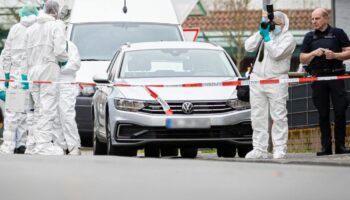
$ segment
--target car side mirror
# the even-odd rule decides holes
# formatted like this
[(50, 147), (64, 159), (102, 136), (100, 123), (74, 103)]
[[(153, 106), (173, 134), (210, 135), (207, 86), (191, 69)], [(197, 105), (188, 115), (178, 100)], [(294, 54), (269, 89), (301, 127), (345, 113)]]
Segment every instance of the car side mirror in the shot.
[(93, 77), (93, 81), (96, 83), (109, 83), (108, 76), (108, 74), (106, 73), (98, 73), (100, 74), (95, 74)]

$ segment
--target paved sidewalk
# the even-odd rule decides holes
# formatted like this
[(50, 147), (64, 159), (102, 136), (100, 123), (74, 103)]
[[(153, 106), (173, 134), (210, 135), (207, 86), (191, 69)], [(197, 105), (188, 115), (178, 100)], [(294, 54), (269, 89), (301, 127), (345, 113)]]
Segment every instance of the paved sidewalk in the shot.
[(219, 158), (215, 156), (217, 155), (211, 154), (207, 156), (204, 154), (199, 155), (200, 160), (201, 159), (210, 160), (218, 160), (234, 162), (254, 162), (265, 163), (288, 164), (293, 164), (314, 165), (337, 166), (350, 167), (350, 154), (333, 155), (325, 156), (316, 156), (316, 153), (290, 153), (292, 154), (287, 154), (287, 158), (285, 159), (272, 159), (272, 154), (270, 154), (268, 159), (255, 159), (233, 158)]
[[(350, 154), (335, 155), (325, 156), (316, 156), (316, 153), (291, 153), (287, 154), (287, 159), (272, 159), (272, 154), (269, 154), (269, 159), (249, 159), (239, 158), (237, 154), (235, 158), (221, 158), (217, 157), (216, 153), (203, 153), (199, 152), (198, 155), (197, 160), (209, 160), (216, 161), (239, 162), (253, 162), (266, 163), (287, 164), (291, 164), (314, 165), (337, 166), (350, 167)], [(93, 156), (91, 148), (82, 148), (82, 155), (87, 156)], [(180, 157), (172, 157), (169, 159), (183, 159)], [(138, 157), (143, 158), (143, 155), (139, 155)], [(166, 157), (168, 159), (170, 158)]]

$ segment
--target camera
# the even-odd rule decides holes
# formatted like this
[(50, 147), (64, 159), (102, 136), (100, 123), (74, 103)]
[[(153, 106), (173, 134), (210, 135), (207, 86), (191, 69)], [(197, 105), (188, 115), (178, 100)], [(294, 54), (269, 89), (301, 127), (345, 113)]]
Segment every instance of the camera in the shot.
[(275, 29), (275, 23), (273, 22), (274, 16), (274, 11), (273, 6), (271, 3), (270, 5), (266, 5), (267, 15), (268, 21), (266, 22), (262, 22), (261, 25), (262, 28), (265, 29), (268, 27), (269, 24), (270, 26), (269, 30), (272, 31)]

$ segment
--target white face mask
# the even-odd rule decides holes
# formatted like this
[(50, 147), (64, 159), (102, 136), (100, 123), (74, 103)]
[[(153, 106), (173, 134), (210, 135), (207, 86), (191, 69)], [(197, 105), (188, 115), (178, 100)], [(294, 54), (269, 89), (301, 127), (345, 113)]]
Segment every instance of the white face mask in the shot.
[(274, 34), (277, 35), (282, 32), (282, 27), (280, 25), (276, 25), (274, 30), (273, 31)]

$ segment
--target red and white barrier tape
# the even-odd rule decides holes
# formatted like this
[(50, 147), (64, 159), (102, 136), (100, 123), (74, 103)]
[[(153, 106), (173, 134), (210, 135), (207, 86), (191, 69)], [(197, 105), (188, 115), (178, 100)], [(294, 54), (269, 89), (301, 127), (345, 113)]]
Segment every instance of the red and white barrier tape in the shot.
[(158, 104), (159, 102), (163, 109), (163, 111), (164, 111), (166, 115), (173, 115), (173, 112), (168, 104), (164, 100), (160, 98), (158, 94), (153, 91), (153, 90), (148, 87), (145, 87), (146, 90), (150, 95), (151, 96), (156, 100), (157, 100)]
[(197, 83), (173, 84), (151, 84), (137, 85), (121, 83), (109, 84), (105, 84), (86, 82), (60, 82), (40, 80), (31, 81), (5, 80), (1, 79), (0, 82), (16, 82), (20, 83), (43, 84), (77, 84), (83, 86), (99, 86), (122, 87), (149, 87), (147, 88), (154, 87), (199, 87), (230, 86), (248, 85), (255, 84), (270, 84), (293, 83), (305, 83), (319, 81), (333, 80), (350, 79), (350, 75), (346, 75), (342, 76), (338, 76), (316, 77), (294, 78), (282, 79), (274, 79), (252, 80), (237, 80), (217, 82)]
[(339, 80), (346, 79), (350, 79), (350, 75), (345, 75), (343, 76), (339, 76), (317, 77), (293, 78), (283, 79), (275, 79), (253, 80), (238, 80), (217, 82), (197, 83), (173, 84), (164, 84), (142, 85), (136, 85), (120, 83), (110, 84), (105, 84), (85, 82), (59, 82), (40, 80), (30, 81), (8, 80), (0, 80), (0, 82), (16, 82), (20, 83), (43, 84), (78, 84), (82, 89), (84, 85), (85, 86), (97, 86), (120, 87), (144, 87), (147, 92), (161, 105), (166, 115), (172, 115), (173, 112), (168, 104), (155, 92), (150, 88), (161, 87), (182, 87), (186, 88), (203, 87), (210, 87), (219, 86), (224, 87), (245, 85), (260, 84), (264, 85), (267, 84), (295, 83), (305, 83), (318, 81)]

